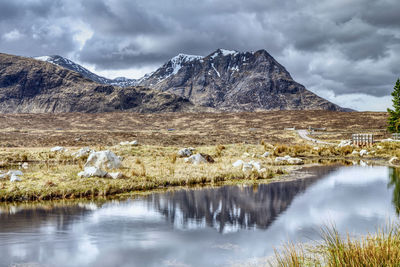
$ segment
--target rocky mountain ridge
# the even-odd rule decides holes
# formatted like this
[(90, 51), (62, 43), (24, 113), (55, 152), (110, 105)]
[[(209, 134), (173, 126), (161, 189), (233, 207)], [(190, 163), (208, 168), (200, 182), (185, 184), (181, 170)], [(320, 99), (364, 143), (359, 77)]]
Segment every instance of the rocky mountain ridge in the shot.
[(0, 54), (0, 113), (49, 113), (72, 112), (105, 112), (128, 111), (146, 113), (183, 111), (204, 111), (204, 109), (197, 108), (188, 100), (167, 92), (162, 92), (139, 86), (122, 88), (109, 85), (100, 84), (84, 77), (79, 73), (53, 64), (29, 58), (4, 54)]
[(294, 81), (288, 71), (281, 65), (265, 50), (261, 50), (254, 52), (240, 52), (222, 49), (218, 49), (209, 55), (204, 57), (199, 56), (179, 55), (167, 62), (138, 84), (166, 92), (170, 92), (188, 99), (196, 105), (215, 108), (219, 110), (228, 111), (282, 110), (304, 110), (317, 109), (340, 111), (346, 110), (324, 99), (309, 91), (302, 85)]

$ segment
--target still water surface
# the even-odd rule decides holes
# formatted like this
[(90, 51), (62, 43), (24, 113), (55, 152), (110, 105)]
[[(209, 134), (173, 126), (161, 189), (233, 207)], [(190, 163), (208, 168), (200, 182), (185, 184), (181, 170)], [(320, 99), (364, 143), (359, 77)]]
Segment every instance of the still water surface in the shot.
[(135, 199), (97, 203), (86, 202), (74, 205), (40, 205), (29, 208), (6, 205), (0, 206), (0, 266), (20, 265), (37, 266), (223, 266), (246, 262), (264, 262), (264, 258), (272, 254), (274, 248), (289, 240), (296, 242), (308, 242), (312, 239), (319, 239), (318, 230), (321, 226), (334, 222), (339, 231), (349, 232), (355, 235), (374, 231), (377, 226), (384, 226), (388, 220), (397, 220), (396, 207), (400, 206), (400, 186), (396, 171), (387, 167), (321, 167), (310, 170), (316, 177), (288, 182), (280, 182), (256, 186), (226, 186), (222, 187), (159, 193)]

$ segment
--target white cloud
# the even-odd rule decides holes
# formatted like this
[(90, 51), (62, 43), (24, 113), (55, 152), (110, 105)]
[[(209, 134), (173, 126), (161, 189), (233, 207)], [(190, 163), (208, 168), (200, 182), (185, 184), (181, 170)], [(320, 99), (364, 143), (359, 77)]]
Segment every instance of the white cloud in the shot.
[(23, 35), (16, 29), (15, 29), (11, 31), (7, 33), (6, 32), (3, 36), (3, 39), (7, 41), (16, 41), (20, 39)]

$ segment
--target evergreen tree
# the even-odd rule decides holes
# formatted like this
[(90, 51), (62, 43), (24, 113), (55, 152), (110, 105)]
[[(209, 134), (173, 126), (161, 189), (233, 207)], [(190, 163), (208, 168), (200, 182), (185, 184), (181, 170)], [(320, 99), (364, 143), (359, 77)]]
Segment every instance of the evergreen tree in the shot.
[(393, 110), (391, 109), (387, 109), (388, 113), (389, 113), (388, 124), (388, 131), (394, 133), (399, 133), (400, 131), (400, 80), (398, 79), (394, 87), (394, 91), (390, 94), (393, 96), (392, 103), (393, 101)]

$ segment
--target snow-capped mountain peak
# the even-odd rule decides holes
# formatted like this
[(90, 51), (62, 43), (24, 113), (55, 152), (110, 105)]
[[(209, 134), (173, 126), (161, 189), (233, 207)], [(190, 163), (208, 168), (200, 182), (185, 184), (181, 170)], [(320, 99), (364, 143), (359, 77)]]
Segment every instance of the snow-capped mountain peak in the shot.
[(111, 85), (123, 87), (133, 86), (137, 85), (137, 80), (133, 79), (129, 79), (124, 77), (120, 77), (113, 79), (109, 79), (95, 74), (90, 71), (82, 66), (68, 59), (58, 55), (53, 55), (51, 56), (45, 56), (35, 57), (34, 59), (51, 63), (65, 68), (79, 73), (83, 76), (98, 83)]
[(222, 48), (218, 49), (213, 53), (209, 56), (212, 58), (214, 58), (218, 56), (226, 56), (231, 55), (235, 56), (235, 55), (239, 54), (239, 52), (234, 50), (220, 49)]
[(171, 59), (167, 64), (171, 63), (171, 66), (172, 70), (171, 74), (175, 74), (179, 71), (182, 66), (182, 64), (190, 62), (197, 60), (201, 60), (203, 57), (203, 56), (194, 55), (190, 55), (179, 53), (181, 54), (179, 54)]

